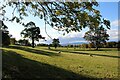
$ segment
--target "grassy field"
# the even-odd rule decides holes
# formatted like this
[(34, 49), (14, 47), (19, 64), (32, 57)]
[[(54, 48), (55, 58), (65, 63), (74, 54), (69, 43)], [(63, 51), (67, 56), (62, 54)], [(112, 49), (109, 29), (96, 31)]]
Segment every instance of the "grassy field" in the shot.
[[(101, 78), (105, 80), (107, 78), (111, 78), (112, 80), (118, 77), (118, 59), (120, 59), (120, 56), (118, 56), (118, 52), (117, 49), (113, 48), (111, 49), (107, 48), (105, 49), (101, 49), (98, 51), (96, 51), (92, 49), (91, 50), (87, 49), (80, 49), (78, 48), (74, 50), (73, 48), (56, 48), (58, 49), (51, 48), (50, 50), (46, 47), (38, 47), (34, 48), (21, 46), (9, 46), (11, 47), (3, 48), (2, 47), (3, 65), (3, 78), (9, 78), (13, 79), (24, 78), (28, 79), (43, 78), (58, 78), (62, 80), (70, 80), (67, 78), (72, 78), (73, 80), (77, 80), (84, 79), (82, 80), (91, 79), (99, 79)], [(58, 52), (61, 51), (61, 53)]]

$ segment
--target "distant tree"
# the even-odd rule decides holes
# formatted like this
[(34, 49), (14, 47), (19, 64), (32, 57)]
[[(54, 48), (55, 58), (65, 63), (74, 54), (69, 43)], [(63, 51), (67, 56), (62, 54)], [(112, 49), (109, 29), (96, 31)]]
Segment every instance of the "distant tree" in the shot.
[(40, 40), (38, 39), (45, 39), (45, 37), (42, 37), (40, 34), (40, 28), (38, 27), (36, 27), (35, 23), (31, 21), (32, 22), (30, 22), (25, 25), (25, 28), (21, 33), (22, 36), (23, 34), (24, 38), (30, 38), (32, 41), (32, 46), (34, 49), (35, 43), (33, 42), (38, 41)]
[(48, 44), (47, 44), (41, 43), (43, 44), (37, 44), (37, 46), (48, 46)]
[(22, 39), (18, 40), (18, 42), (20, 45), (29, 46), (31, 45), (29, 41), (25, 39)]
[(10, 44), (15, 45), (16, 41), (16, 39), (14, 38), (10, 38)]
[(95, 48), (94, 44), (93, 43), (90, 43), (88, 44), (88, 48), (92, 49), (90, 48)]
[(118, 44), (117, 46), (119, 51), (120, 51), (120, 41), (119, 39)]
[(19, 39), (18, 42), (21, 46), (23, 44), (23, 40), (21, 39)]
[(52, 44), (55, 48), (55, 49), (60, 45), (59, 42), (60, 44), (59, 39), (55, 39), (54, 37)]
[(96, 48), (97, 51), (98, 49), (99, 48), (101, 43), (106, 43), (106, 41), (110, 39), (108, 39), (109, 37), (108, 33), (107, 35), (107, 30), (105, 28), (104, 29), (102, 25), (101, 27), (99, 27), (93, 30), (91, 30), (85, 33), (84, 38), (86, 40), (90, 42), (91, 43), (93, 43)]
[(107, 42), (105, 46), (104, 44), (104, 47), (111, 48), (117, 48), (118, 44), (118, 42), (113, 41), (111, 42)]
[(6, 46), (10, 45), (10, 40), (9, 31), (7, 29), (9, 28), (3, 23), (4, 22), (0, 20), (0, 36), (2, 36), (2, 44), (0, 43), (2, 46)]
[(88, 48), (88, 44), (81, 44), (81, 48)]

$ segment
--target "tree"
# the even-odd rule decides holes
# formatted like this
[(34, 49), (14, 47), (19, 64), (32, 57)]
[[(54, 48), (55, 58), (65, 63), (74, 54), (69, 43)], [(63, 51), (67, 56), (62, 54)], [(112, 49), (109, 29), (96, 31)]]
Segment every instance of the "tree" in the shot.
[(118, 46), (118, 42), (111, 41), (113, 42), (107, 42), (105, 46), (103, 47), (112, 48), (117, 48)]
[(36, 27), (35, 23), (31, 21), (32, 22), (30, 22), (25, 25), (25, 28), (21, 33), (22, 36), (23, 34), (24, 38), (30, 38), (32, 41), (32, 47), (34, 48), (35, 43), (33, 42), (35, 41), (39, 41), (39, 39), (45, 39), (45, 37), (42, 37), (40, 34), (40, 28), (38, 27)]
[(90, 48), (95, 48), (93, 43), (89, 43), (88, 46), (88, 48), (92, 49)]
[(30, 42), (28, 40), (24, 39), (19, 39), (21, 40), (18, 40), (19, 45), (28, 46), (30, 46)]
[(55, 48), (55, 49), (60, 45), (59, 42), (60, 44), (59, 39), (55, 39), (54, 37), (52, 44)]
[(88, 44), (84, 44), (86, 43), (82, 44), (81, 43), (81, 48), (88, 48)]
[[(24, 19), (24, 16), (28, 16), (29, 14), (29, 13), (40, 18), (40, 19), (44, 19), (45, 23), (45, 24), (49, 24), (51, 26), (55, 29), (60, 31), (64, 31), (68, 33), (72, 31), (76, 31), (74, 32), (80, 31), (84, 28), (88, 27), (90, 29), (95, 29), (98, 25), (102, 23), (108, 27), (106, 28), (110, 28), (109, 23), (110, 23), (109, 20), (102, 19), (102, 14), (101, 16), (100, 11), (95, 8), (96, 7), (100, 5), (95, 1), (97, 0), (87, 0), (90, 2), (75, 2), (71, 0), (69, 1), (71, 2), (63, 2), (59, 1), (49, 2), (44, 1), (37, 2), (39, 1), (27, 2), (23, 2), (20, 0), (19, 0), (15, 2), (10, 1), (5, 4), (4, 3), (0, 9), (3, 13), (1, 15), (3, 16), (3, 20), (13, 21), (15, 20), (16, 22), (21, 24), (23, 25), (25, 24), (21, 21)], [(13, 14), (12, 18), (9, 18), (5, 16), (6, 12), (5, 9), (7, 7), (12, 7), (13, 9), (12, 16)], [(13, 13), (15, 13), (16, 10), (18, 13), (18, 15)]]
[(14, 38), (10, 38), (10, 44), (15, 45), (16, 41), (16, 39)]
[(6, 46), (10, 45), (10, 40), (9, 31), (7, 29), (9, 28), (3, 23), (4, 22), (0, 20), (0, 36), (2, 36), (2, 44), (0, 43), (1, 46)]
[(98, 49), (99, 48), (101, 43), (106, 43), (106, 41), (110, 39), (108, 39), (109, 37), (108, 33), (107, 35), (107, 30), (105, 28), (104, 29), (102, 25), (101, 27), (99, 27), (93, 30), (89, 30), (89, 31), (85, 33), (84, 38), (85, 40), (89, 41), (89, 42), (94, 44), (96, 48), (97, 51)]

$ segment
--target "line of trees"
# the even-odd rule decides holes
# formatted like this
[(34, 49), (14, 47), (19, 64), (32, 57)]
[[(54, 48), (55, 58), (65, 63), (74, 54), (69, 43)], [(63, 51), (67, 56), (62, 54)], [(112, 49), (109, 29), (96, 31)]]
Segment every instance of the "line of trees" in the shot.
[[(99, 48), (118, 48), (119, 44), (120, 46), (120, 40), (119, 42), (111, 41), (113, 42), (108, 42), (99, 44)], [(93, 43), (85, 44), (86, 43), (82, 44), (74, 45), (70, 44), (64, 47), (75, 48), (73, 47), (78, 48), (96, 48), (96, 44), (95, 46)]]
[(28, 40), (24, 39), (21, 39), (17, 41), (17, 45), (27, 46), (31, 46), (30, 42)]

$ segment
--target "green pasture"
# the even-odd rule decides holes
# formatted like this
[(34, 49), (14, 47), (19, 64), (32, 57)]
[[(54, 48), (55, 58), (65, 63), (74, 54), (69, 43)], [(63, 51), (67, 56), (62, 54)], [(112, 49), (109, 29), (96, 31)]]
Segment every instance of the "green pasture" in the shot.
[(93, 49), (87, 49), (75, 48), (77, 49), (71, 48), (63, 48), (61, 47), (56, 49), (52, 47), (53, 48), (49, 49), (46, 47), (38, 47), (34, 48), (23, 46), (10, 46), (6, 48), (1, 48), (2, 52), (3, 62), (3, 78), (12, 78), (10, 79), (16, 78), (14, 79), (23, 78), (29, 79), (34, 78), (58, 78), (62, 80), (68, 80), (68, 78), (72, 78), (73, 80), (77, 80), (84, 79), (82, 80), (89, 79), (106, 79), (111, 78), (112, 80), (117, 78), (118, 76), (118, 59), (120, 59), (120, 56), (118, 56), (118, 52), (116, 48), (103, 48), (98, 51), (96, 51)]

